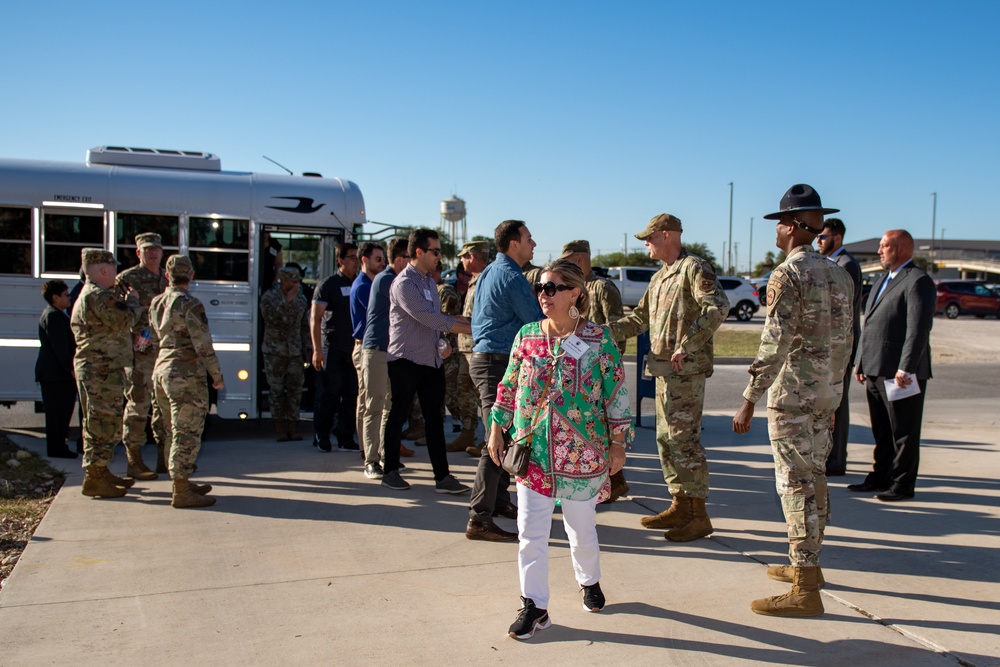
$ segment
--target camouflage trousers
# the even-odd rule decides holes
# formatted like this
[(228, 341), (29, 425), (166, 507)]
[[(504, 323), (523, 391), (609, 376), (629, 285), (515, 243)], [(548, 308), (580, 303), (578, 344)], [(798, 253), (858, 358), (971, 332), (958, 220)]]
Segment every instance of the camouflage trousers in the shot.
[(830, 516), (830, 508), (825, 466), (832, 444), (831, 434), (833, 411), (824, 411), (811, 414), (768, 408), (768, 428), (775, 466), (776, 489), (780, 497), (788, 531), (790, 564), (799, 567), (818, 566), (825, 528)]
[(470, 353), (461, 353), (457, 352), (452, 356), (457, 356), (459, 360), (457, 399), (458, 407), (457, 417), (461, 423), (463, 431), (476, 429), (481, 411), (479, 393), (471, 379), (469, 361)]
[[(133, 352), (133, 366), (125, 369), (125, 393), (126, 403), (124, 416), (122, 441), (128, 449), (136, 450), (146, 443), (146, 421), (150, 414), (153, 400), (152, 374), (158, 352), (156, 347), (151, 346), (144, 352)], [(162, 422), (158, 417), (151, 424), (156, 443), (165, 443), (165, 434)]]
[(188, 479), (193, 472), (195, 461), (200, 450), (202, 433), (209, 408), (209, 398), (206, 376), (202, 373), (171, 373), (167, 370), (154, 373), (153, 380), (156, 405), (155, 409), (160, 412), (167, 436), (168, 462), (171, 479)]
[(303, 359), (299, 356), (292, 357), (275, 355), (263, 355), (265, 375), (269, 386), (269, 406), (271, 414), (273, 420), (299, 420), (301, 401), (303, 390), (304, 370)]
[(672, 497), (682, 493), (688, 497), (702, 499), (707, 498), (709, 490), (709, 479), (706, 453), (700, 442), (705, 385), (705, 374), (685, 375), (656, 376), (656, 408), (657, 430), (656, 441), (664, 478)]
[(125, 371), (121, 368), (108, 368), (101, 365), (82, 363), (78, 361), (75, 365), (76, 376), (82, 420), (82, 432), (84, 447), (83, 466), (95, 465), (105, 467), (111, 462), (114, 449), (122, 436), (123, 404), (125, 381)]

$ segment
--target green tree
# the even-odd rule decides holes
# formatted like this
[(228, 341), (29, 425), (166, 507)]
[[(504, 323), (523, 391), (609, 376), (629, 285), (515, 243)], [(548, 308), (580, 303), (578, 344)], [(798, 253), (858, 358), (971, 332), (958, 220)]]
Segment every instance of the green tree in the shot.
[(683, 248), (689, 253), (698, 256), (712, 264), (718, 270), (719, 264), (714, 254), (705, 243), (682, 243)]
[(623, 266), (648, 266), (655, 267), (660, 265), (660, 262), (649, 257), (648, 252), (644, 250), (638, 250), (627, 253), (618, 252), (594, 255), (592, 258), (592, 264), (596, 266), (606, 267)]

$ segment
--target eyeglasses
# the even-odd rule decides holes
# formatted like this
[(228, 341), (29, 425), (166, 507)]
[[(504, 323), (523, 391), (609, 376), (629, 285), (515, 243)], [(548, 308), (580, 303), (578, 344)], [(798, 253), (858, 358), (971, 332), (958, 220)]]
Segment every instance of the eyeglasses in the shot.
[(551, 281), (549, 281), (543, 284), (536, 282), (534, 285), (534, 292), (536, 296), (543, 292), (544, 292), (546, 296), (553, 297), (558, 292), (568, 291), (573, 289), (573, 287), (565, 284), (556, 284)]
[(821, 234), (816, 236), (817, 240), (821, 241), (825, 241), (828, 238), (830, 238), (830, 236), (826, 234)]
[(440, 257), (442, 253), (440, 248), (429, 248), (425, 250), (425, 252), (429, 252), (434, 254), (436, 256)]

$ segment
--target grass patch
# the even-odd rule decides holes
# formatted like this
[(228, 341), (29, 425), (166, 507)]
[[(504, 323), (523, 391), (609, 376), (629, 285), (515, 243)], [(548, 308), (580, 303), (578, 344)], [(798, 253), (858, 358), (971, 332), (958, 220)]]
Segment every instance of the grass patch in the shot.
[[(756, 357), (760, 342), (760, 330), (746, 331), (726, 329), (717, 331), (715, 335), (715, 357)], [(629, 338), (626, 344), (625, 355), (636, 355), (636, 338)]]

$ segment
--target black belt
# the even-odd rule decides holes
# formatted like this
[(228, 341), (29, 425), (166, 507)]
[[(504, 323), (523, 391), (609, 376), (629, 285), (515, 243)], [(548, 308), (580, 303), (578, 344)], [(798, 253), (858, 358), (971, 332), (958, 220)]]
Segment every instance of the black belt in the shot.
[(475, 356), (487, 357), (494, 358), (509, 359), (510, 355), (502, 353), (483, 353), (473, 352), (472, 354)]

